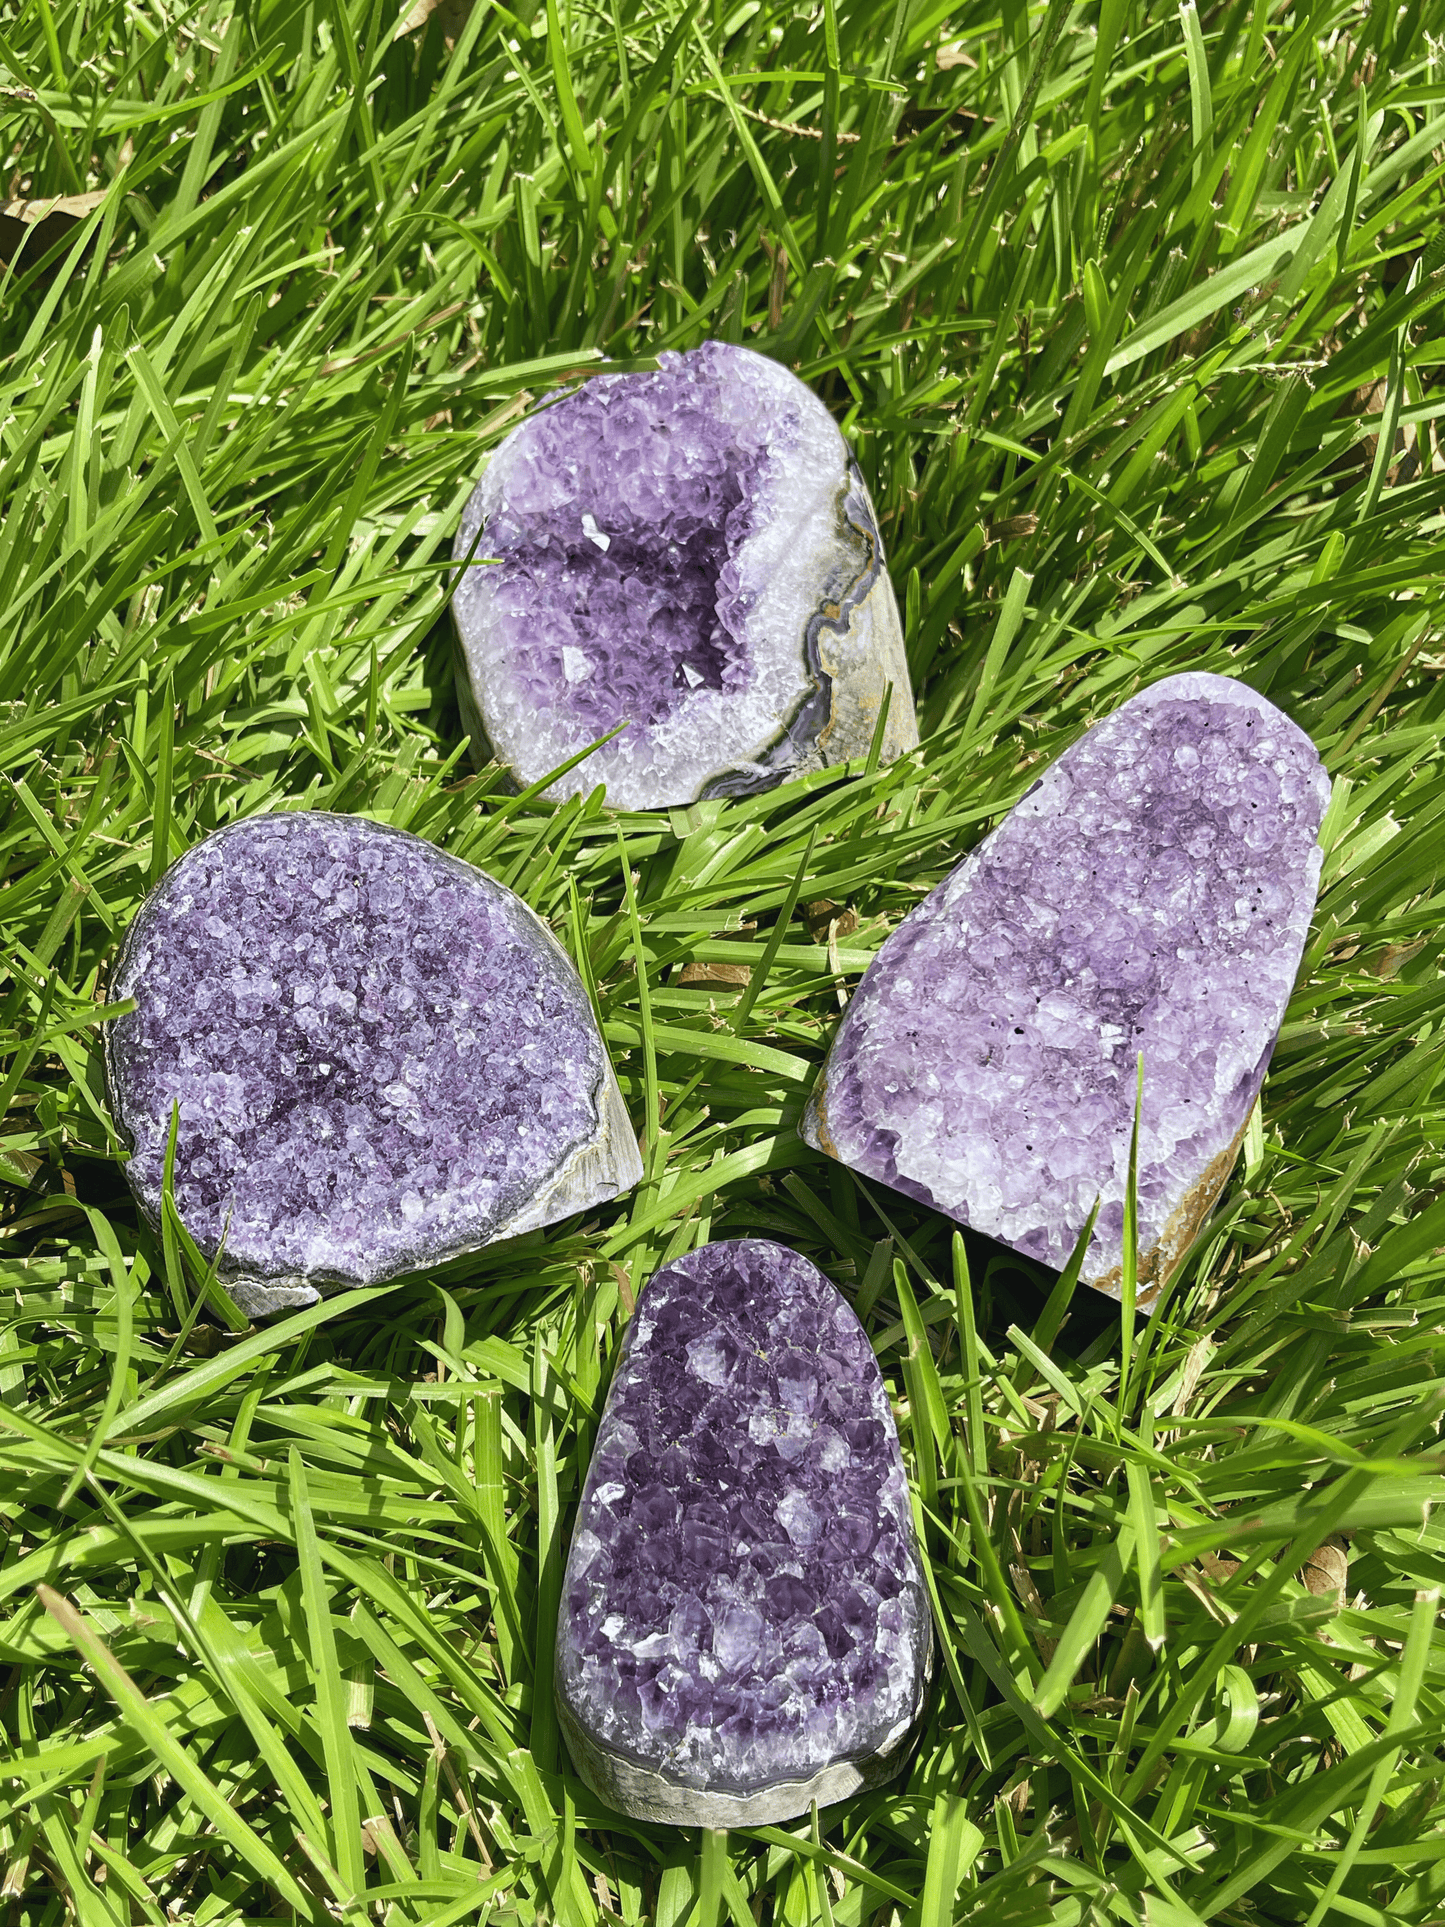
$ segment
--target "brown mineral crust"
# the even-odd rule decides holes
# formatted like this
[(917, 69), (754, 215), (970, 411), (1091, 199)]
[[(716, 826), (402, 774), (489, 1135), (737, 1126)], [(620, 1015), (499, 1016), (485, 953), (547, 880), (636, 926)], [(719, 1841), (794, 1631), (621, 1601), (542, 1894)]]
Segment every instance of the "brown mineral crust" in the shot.
[[(1148, 1309), (1185, 1257), (1195, 1237), (1211, 1211), (1231, 1171), (1248, 1126), (1248, 1118), (1232, 1141), (1211, 1163), (1187, 1191), (1167, 1221), (1158, 1241), (1139, 1255), (1137, 1276), (1136, 1309)], [(1119, 1300), (1122, 1296), (1122, 1269), (1117, 1265), (1108, 1272), (1083, 1280), (1095, 1289)]]
[(827, 1066), (826, 1062), (808, 1104), (807, 1113), (813, 1145), (827, 1156), (841, 1161), (840, 1154), (835, 1145), (828, 1129), (826, 1109), (827, 1095), (826, 1088)]

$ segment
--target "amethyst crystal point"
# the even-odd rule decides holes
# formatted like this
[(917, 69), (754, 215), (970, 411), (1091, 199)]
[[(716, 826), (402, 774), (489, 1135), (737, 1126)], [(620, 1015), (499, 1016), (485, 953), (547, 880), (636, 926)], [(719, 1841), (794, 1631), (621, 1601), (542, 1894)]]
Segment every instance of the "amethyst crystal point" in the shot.
[(625, 722), (622, 733), (546, 791), (555, 801), (605, 782), (615, 807), (652, 808), (764, 789), (788, 776), (868, 752), (886, 685), (893, 684), (882, 754), (890, 759), (919, 741), (898, 616), (868, 491), (826, 406), (782, 365), (746, 349), (710, 342), (690, 353), (661, 353), (658, 373), (600, 376), (521, 423), (499, 448), (467, 506), (453, 553), (473, 556), (454, 597), (462, 710), (472, 734), (529, 786)]
[(1263, 1079), (1302, 954), (1320, 872), (1317, 836), (1330, 786), (1310, 740), (1283, 714), (1240, 682), (1193, 672), (1157, 683), (1090, 729), (1034, 785), (1002, 824), (898, 927), (871, 966), (844, 1016), (802, 1127), (810, 1144), (1046, 1264), (1063, 1267), (1098, 1196), (1102, 1204), (1082, 1275), (1101, 1291), (1119, 1295), (1124, 1200), (1140, 1053), (1144, 1080), (1137, 1184), (1141, 1302), (1168, 1279), (1224, 1183)]
[(927, 1684), (932, 1626), (894, 1422), (870, 1344), (853, 1311), (811, 1262), (767, 1240), (718, 1243), (677, 1260), (654, 1275), (625, 1336), (577, 1518), (558, 1628), (556, 1680), (560, 1720), (579, 1775), (612, 1806), (639, 1818), (715, 1827), (779, 1822), (889, 1777), (898, 1769)]
[(179, 1106), (173, 1192), (180, 1218), (208, 1258), (219, 1254), (230, 1294), (252, 1316), (314, 1302), (320, 1294), (438, 1263), (617, 1195), (642, 1176), (635, 1141), (582, 983), (545, 926), (511, 890), (417, 837), (355, 817), (284, 812), (248, 820), (212, 835), (172, 866), (135, 916), (111, 991), (137, 1008), (108, 1026), (105, 1063), (113, 1112), (133, 1152), (125, 1170), (144, 1213), (158, 1220), (173, 1106)]

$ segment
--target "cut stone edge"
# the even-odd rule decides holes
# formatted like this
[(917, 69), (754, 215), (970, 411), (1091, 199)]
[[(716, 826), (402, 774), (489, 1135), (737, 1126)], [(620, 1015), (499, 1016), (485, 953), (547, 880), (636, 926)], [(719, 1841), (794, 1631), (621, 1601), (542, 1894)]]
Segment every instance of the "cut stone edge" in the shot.
[(894, 1778), (905, 1762), (927, 1690), (928, 1665), (915, 1707), (875, 1753), (863, 1758), (832, 1762), (804, 1780), (775, 1781), (748, 1795), (688, 1787), (605, 1746), (581, 1729), (559, 1685), (555, 1694), (559, 1723), (578, 1777), (607, 1805), (635, 1819), (674, 1825), (728, 1828), (781, 1823), (805, 1814), (813, 1803), (830, 1805)]
[(462, 727), (469, 740), (468, 757), (474, 769), (480, 771), (495, 763), (503, 773), (502, 787), (513, 794), (520, 794), (523, 787), (514, 770), (498, 752), (488, 733), (475, 692), (465, 646), (455, 614), (448, 614), (454, 687)]
[[(1154, 1244), (1140, 1254), (1137, 1277), (1136, 1309), (1147, 1310), (1174, 1276), (1217, 1204), (1234, 1165), (1247, 1128), (1254, 1102), (1231, 1142), (1213, 1158), (1185, 1192)], [(798, 1133), (813, 1149), (846, 1165), (828, 1131), (826, 1113), (827, 1061), (807, 1102)], [(1117, 1264), (1105, 1272), (1081, 1272), (1081, 1283), (1119, 1303), (1122, 1299), (1122, 1268)], [(986, 1236), (994, 1236), (935, 1203), (941, 1214)], [(1012, 1250), (1019, 1248), (995, 1237), (995, 1241)], [(1042, 1262), (1026, 1252), (1019, 1253), (1033, 1262)], [(874, 1172), (862, 1173), (888, 1183)]]
[[(287, 1311), (307, 1309), (319, 1303), (324, 1295), (317, 1286), (299, 1278), (293, 1280), (249, 1280), (240, 1276), (231, 1279), (222, 1272), (218, 1276), (222, 1287), (240, 1312), (253, 1322)], [(359, 1288), (348, 1283), (344, 1289)]]
[[(1136, 1309), (1148, 1309), (1174, 1276), (1217, 1204), (1234, 1165), (1253, 1110), (1252, 1102), (1244, 1121), (1229, 1144), (1215, 1156), (1185, 1192), (1154, 1244), (1138, 1256)], [(1122, 1268), (1117, 1264), (1105, 1273), (1081, 1274), (1083, 1283), (1118, 1302), (1122, 1299)]]
[(828, 621), (818, 624), (815, 644), (821, 668), (831, 684), (830, 712), (815, 742), (823, 767), (869, 754), (886, 690), (893, 685), (880, 753), (881, 763), (890, 763), (919, 744), (917, 720), (900, 614), (878, 531), (876, 511), (860, 471), (850, 462), (850, 485), (867, 524), (874, 578), (865, 595), (848, 610), (848, 623), (843, 629)]
[(595, 1204), (605, 1202), (633, 1188), (643, 1177), (643, 1164), (615, 1073), (608, 1058), (597, 1095), (598, 1122), (592, 1139), (578, 1148), (534, 1196), (529, 1205), (501, 1224), (486, 1241), (487, 1245), (537, 1229)]
[(608, 1059), (597, 1095), (598, 1123), (591, 1141), (579, 1146), (524, 1207), (498, 1224), (487, 1237), (412, 1261), (368, 1279), (342, 1277), (319, 1272), (308, 1275), (280, 1274), (270, 1277), (242, 1271), (228, 1273), (223, 1263), (217, 1277), (239, 1311), (253, 1319), (272, 1316), (281, 1311), (306, 1308), (344, 1291), (382, 1287), (437, 1265), (449, 1263), (621, 1195), (640, 1181), (644, 1171), (622, 1095)]
[(594, 1095), (597, 1125), (590, 1139), (580, 1146), (533, 1196), (529, 1204), (498, 1226), (486, 1244), (538, 1228), (632, 1189), (643, 1177), (644, 1167), (601, 1026), (575, 964), (546, 922), (515, 892), (515, 900), (571, 974), (588, 1009), (601, 1056), (603, 1074)]

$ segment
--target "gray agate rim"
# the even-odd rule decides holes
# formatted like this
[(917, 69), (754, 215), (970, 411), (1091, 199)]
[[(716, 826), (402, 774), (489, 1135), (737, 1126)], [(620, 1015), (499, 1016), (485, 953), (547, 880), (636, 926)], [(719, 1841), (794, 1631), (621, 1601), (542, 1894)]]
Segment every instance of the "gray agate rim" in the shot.
[(879, 1748), (868, 1754), (829, 1762), (807, 1778), (772, 1781), (752, 1791), (693, 1787), (596, 1740), (583, 1730), (571, 1711), (559, 1678), (553, 1691), (558, 1720), (578, 1778), (607, 1805), (631, 1818), (655, 1823), (722, 1829), (778, 1824), (806, 1815), (814, 1803), (826, 1807), (889, 1782), (901, 1772), (911, 1750), (932, 1677), (933, 1635), (929, 1621), (929, 1639), (917, 1702)]

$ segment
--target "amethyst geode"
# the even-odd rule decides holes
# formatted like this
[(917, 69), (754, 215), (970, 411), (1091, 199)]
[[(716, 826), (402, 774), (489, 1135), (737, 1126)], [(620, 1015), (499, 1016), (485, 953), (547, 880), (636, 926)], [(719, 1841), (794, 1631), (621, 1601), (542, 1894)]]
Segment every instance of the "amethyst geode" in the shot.
[(802, 1125), (807, 1141), (852, 1166), (1054, 1268), (1064, 1265), (1098, 1196), (1101, 1208), (1081, 1275), (1109, 1295), (1120, 1294), (1123, 1212), (1140, 1053), (1144, 1061), (1137, 1186), (1140, 1300), (1146, 1304), (1184, 1254), (1223, 1184), (1259, 1092), (1299, 964), (1316, 894), (1321, 856), (1316, 841), (1330, 786), (1310, 740), (1278, 710), (1239, 681), (1196, 672), (1160, 681), (1097, 724), (1055, 762), (1002, 823), (897, 929), (868, 969), (842, 1021)]
[(582, 982), (546, 927), (510, 889), (419, 838), (360, 818), (318, 812), (269, 814), (220, 830), (177, 861), (139, 909), (116, 968), (111, 997), (137, 1005), (107, 1027), (105, 1057), (112, 1112), (132, 1151), (125, 1173), (146, 1216), (158, 1222), (173, 1105), (178, 1107), (173, 1197), (181, 1220), (207, 1258), (218, 1255), (230, 1295), (251, 1316), (311, 1303), (329, 1290), (379, 1282), (553, 1221), (631, 1187), (642, 1175), (635, 1140)]
[(640, 1818), (714, 1827), (778, 1822), (890, 1777), (900, 1767), (926, 1688), (932, 1648), (929, 1609), (894, 1422), (873, 1352), (857, 1317), (814, 1264), (774, 1243), (750, 1239), (705, 1247), (661, 1269), (647, 1286), (623, 1343), (577, 1517), (558, 1626), (556, 1680), (560, 1721), (580, 1777), (615, 1808)]
[(615, 807), (650, 808), (757, 791), (796, 774), (868, 752), (886, 686), (893, 685), (881, 753), (890, 759), (919, 741), (899, 621), (868, 490), (826, 406), (782, 365), (747, 349), (712, 342), (688, 353), (661, 353), (658, 373), (601, 375), (524, 421), (500, 446), (466, 508), (453, 554), (473, 557), (454, 594), (460, 704), (475, 745), (495, 755), (529, 786), (625, 722), (627, 728), (545, 792), (555, 801), (604, 783)]

